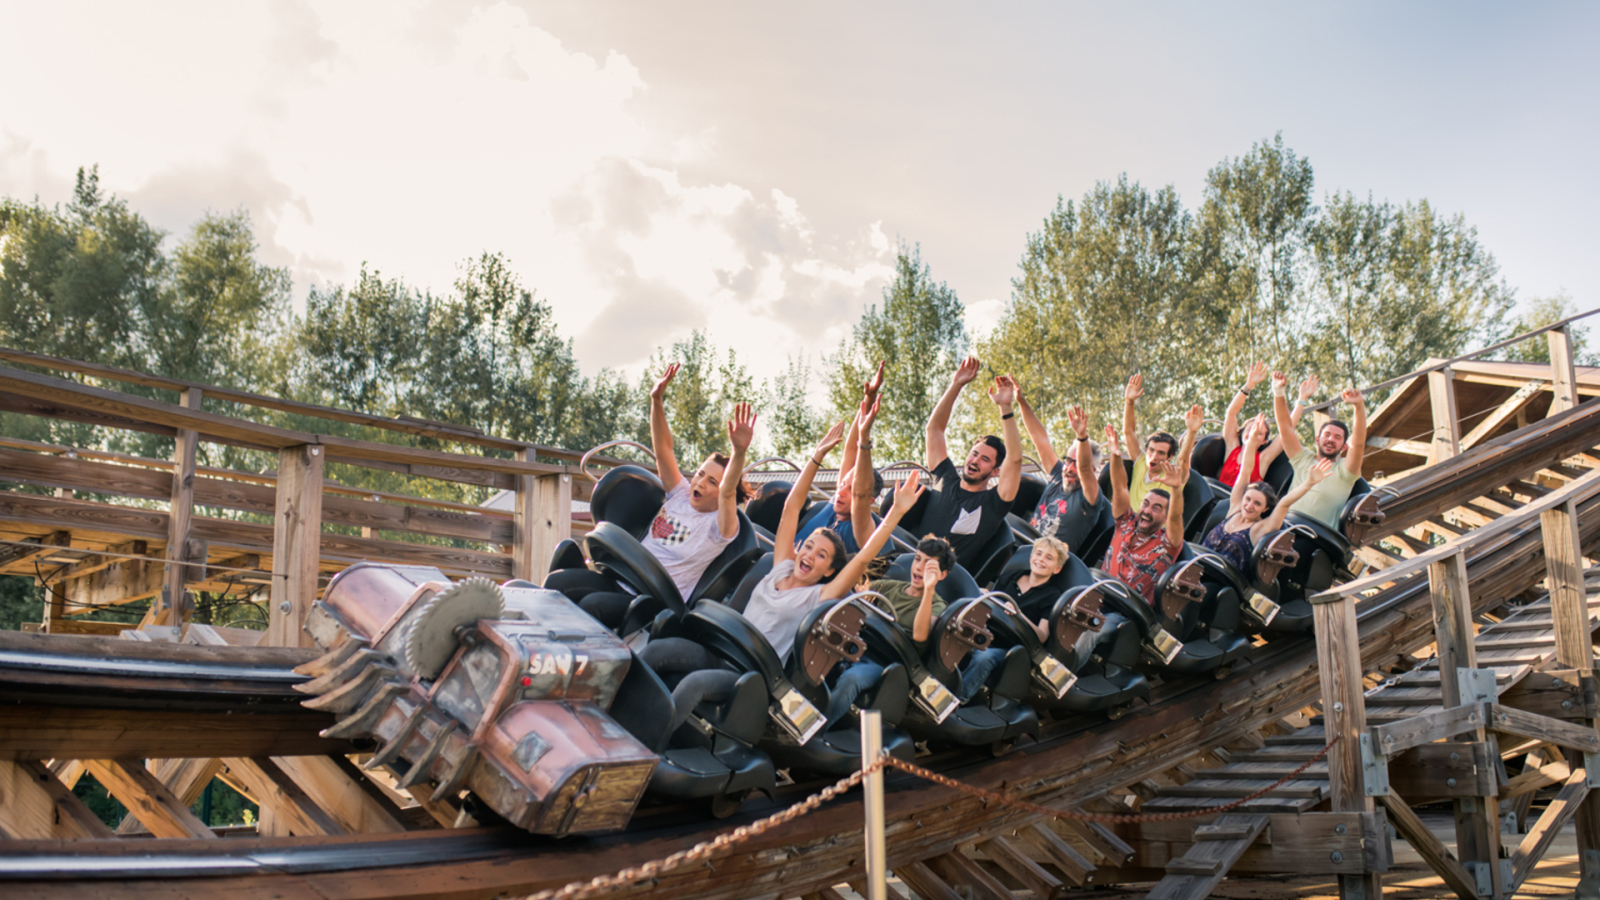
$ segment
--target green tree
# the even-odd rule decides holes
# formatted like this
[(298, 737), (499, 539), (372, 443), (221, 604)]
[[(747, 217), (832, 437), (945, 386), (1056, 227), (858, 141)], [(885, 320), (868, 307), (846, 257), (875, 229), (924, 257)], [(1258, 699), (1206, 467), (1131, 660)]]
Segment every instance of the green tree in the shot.
[(811, 406), (808, 395), (812, 374), (808, 357), (790, 355), (785, 370), (768, 382), (765, 389), (764, 415), (772, 453), (799, 461), (803, 455), (809, 453), (829, 426), (827, 418)]
[[(677, 362), (680, 368), (666, 394), (664, 403), (674, 439), (674, 448), (680, 467), (690, 473), (711, 452), (728, 452), (726, 422), (731, 418), (733, 405), (740, 402), (758, 403), (753, 380), (732, 347), (722, 354), (703, 331), (697, 329), (684, 341), (675, 342), (670, 349), (659, 349), (653, 354), (642, 377), (637, 401), (641, 408), (647, 401), (649, 388), (670, 363)], [(636, 439), (649, 445), (648, 421), (642, 414), (637, 423)]]
[[(1039, 232), (1030, 234), (1006, 313), (979, 350), (995, 371), (1014, 375), (1049, 428), (1065, 428), (1065, 410), (1069, 404), (1082, 404), (1100, 424), (1120, 414), (1122, 385), (1135, 370), (1143, 373), (1146, 391), (1140, 412), (1151, 422), (1167, 417), (1202, 394), (1204, 385), (1196, 383), (1195, 363), (1215, 354), (1214, 314), (1190, 288), (1191, 221), (1171, 186), (1153, 193), (1123, 176), (1113, 183), (1099, 183), (1077, 204), (1059, 199)], [(981, 422), (992, 427), (997, 414), (991, 406), (979, 405)]]
[(930, 268), (921, 258), (919, 244), (909, 248), (902, 244), (897, 251), (894, 280), (882, 290), (882, 304), (870, 305), (836, 353), (827, 358), (829, 396), (835, 418), (853, 415), (859, 405), (862, 384), (873, 374), (879, 361), (887, 361), (878, 424), (874, 427), (875, 459), (887, 462), (899, 459), (922, 460), (925, 451), (924, 424), (962, 357), (967, 353), (969, 343), (964, 324), (964, 308), (953, 289), (932, 279)]
[[(1569, 295), (1563, 290), (1554, 294), (1525, 301), (1523, 313), (1510, 323), (1501, 338), (1507, 338), (1550, 325), (1575, 315), (1579, 312)], [(1550, 363), (1549, 340), (1541, 336), (1506, 348), (1503, 352), (1506, 359), (1525, 362)], [(1569, 325), (1574, 362), (1580, 365), (1600, 365), (1600, 361), (1588, 345), (1589, 328), (1579, 322)]]

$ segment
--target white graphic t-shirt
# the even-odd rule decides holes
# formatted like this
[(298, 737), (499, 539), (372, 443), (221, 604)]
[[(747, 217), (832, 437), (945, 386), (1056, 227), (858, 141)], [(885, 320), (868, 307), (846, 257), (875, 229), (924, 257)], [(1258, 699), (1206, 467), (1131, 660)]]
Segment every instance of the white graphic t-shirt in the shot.
[(717, 512), (701, 512), (692, 508), (687, 479), (680, 479), (676, 486), (666, 494), (662, 508), (653, 521), (642, 545), (659, 560), (685, 600), (689, 599), (691, 592), (706, 568), (732, 538), (722, 537), (717, 522)]

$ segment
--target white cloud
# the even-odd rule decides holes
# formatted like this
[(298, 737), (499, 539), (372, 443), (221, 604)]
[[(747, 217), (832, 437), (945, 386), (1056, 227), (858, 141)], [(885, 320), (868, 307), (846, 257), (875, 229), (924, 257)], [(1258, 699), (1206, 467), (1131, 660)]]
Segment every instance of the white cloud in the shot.
[[(779, 371), (786, 352), (829, 350), (891, 271), (892, 247), (876, 225), (852, 235), (816, 235), (796, 200), (775, 188), (683, 181), (671, 165), (716, 171), (716, 123), (669, 131), (644, 125), (634, 109), (646, 92), (646, 77), (624, 55), (575, 53), (509, 5), (283, 2), (14, 7), (0, 14), (0, 81), (40, 87), (0, 95), (0, 191), (66, 201), (75, 167), (99, 163), (102, 183), (167, 230), (180, 233), (206, 210), (249, 210), (267, 263), (289, 266), (301, 297), (311, 285), (349, 282), (362, 263), (435, 292), (449, 289), (461, 261), (485, 251), (505, 252), (527, 284), (549, 300), (587, 369), (611, 364), (637, 370), (652, 349), (706, 326), (721, 345), (735, 344), (759, 377)], [(51, 70), (48, 90), (33, 76)]]

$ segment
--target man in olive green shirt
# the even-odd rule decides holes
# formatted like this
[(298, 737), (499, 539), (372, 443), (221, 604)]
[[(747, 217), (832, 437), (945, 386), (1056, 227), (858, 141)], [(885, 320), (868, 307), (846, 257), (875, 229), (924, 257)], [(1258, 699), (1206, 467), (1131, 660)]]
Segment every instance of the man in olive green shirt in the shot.
[(1272, 388), (1276, 423), (1295, 474), (1290, 490), (1304, 482), (1311, 467), (1320, 459), (1328, 459), (1335, 464), (1332, 473), (1292, 506), (1292, 511), (1316, 520), (1336, 530), (1340, 527), (1340, 515), (1355, 483), (1361, 476), (1367, 432), (1366, 412), (1362, 393), (1354, 388), (1346, 389), (1340, 398), (1352, 407), (1352, 424), (1333, 419), (1325, 423), (1318, 432), (1314, 448), (1302, 445), (1291, 421), (1287, 395), (1288, 380), (1285, 374), (1274, 371)]

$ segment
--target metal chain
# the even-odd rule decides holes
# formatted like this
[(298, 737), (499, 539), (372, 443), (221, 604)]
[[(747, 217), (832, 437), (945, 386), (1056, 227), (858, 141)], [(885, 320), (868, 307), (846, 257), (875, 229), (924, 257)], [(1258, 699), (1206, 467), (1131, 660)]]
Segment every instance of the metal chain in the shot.
[(579, 900), (597, 893), (655, 877), (686, 864), (706, 859), (716, 852), (749, 839), (810, 812), (860, 783), (865, 776), (883, 770), (891, 757), (884, 757), (857, 771), (785, 810), (751, 824), (721, 834), (709, 841), (702, 842), (689, 849), (606, 876), (599, 876), (586, 882), (573, 882), (559, 889), (548, 889), (524, 898), (522, 900)]
[(808, 813), (860, 783), (864, 777), (888, 767), (1006, 806), (1051, 817), (1110, 823), (1151, 822), (1195, 818), (1227, 812), (1270, 793), (1298, 776), (1323, 757), (1341, 737), (1336, 737), (1304, 763), (1271, 785), (1225, 805), (1190, 811), (1158, 814), (1104, 814), (1055, 809), (969, 785), (887, 754), (871, 764), (781, 812), (700, 843), (689, 849), (609, 875), (572, 883), (526, 896), (521, 900), (580, 900), (598, 893), (656, 877), (686, 864), (706, 859), (718, 851), (735, 845)]
[(1125, 823), (1167, 821), (1201, 817), (1228, 812), (1272, 792), (1297, 777), (1326, 754), (1341, 737), (1337, 736), (1304, 763), (1271, 785), (1224, 805), (1180, 812), (1144, 814), (1140, 813), (1118, 814), (1087, 813), (1048, 807), (969, 785), (893, 757), (884, 757), (888, 765), (924, 779), (979, 797), (1021, 810), (1058, 818), (1067, 818), (1089, 822)]

